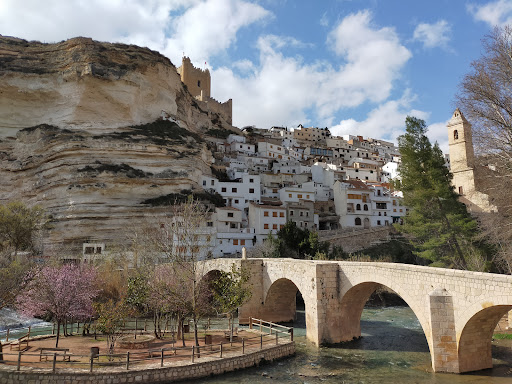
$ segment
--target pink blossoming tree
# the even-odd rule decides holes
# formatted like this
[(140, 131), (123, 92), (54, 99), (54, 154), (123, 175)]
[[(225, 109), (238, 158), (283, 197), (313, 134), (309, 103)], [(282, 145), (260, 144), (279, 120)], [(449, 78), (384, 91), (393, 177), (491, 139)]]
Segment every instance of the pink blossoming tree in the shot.
[(66, 264), (59, 266), (46, 266), (37, 271), (17, 299), (17, 309), (26, 316), (46, 316), (52, 319), (57, 325), (57, 335), (55, 347), (58, 348), (60, 325), (69, 319), (86, 320), (94, 314), (92, 303), (99, 292), (96, 282), (97, 272), (95, 268), (91, 266)]

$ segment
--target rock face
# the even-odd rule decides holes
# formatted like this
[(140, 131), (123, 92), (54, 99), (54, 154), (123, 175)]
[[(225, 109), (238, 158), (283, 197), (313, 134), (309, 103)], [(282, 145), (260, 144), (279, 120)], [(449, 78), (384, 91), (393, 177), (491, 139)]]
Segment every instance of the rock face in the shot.
[[(45, 241), (45, 254), (62, 246), (78, 251), (84, 241), (109, 242), (120, 241), (120, 234), (142, 217), (163, 214), (167, 208), (142, 204), (145, 200), (184, 190), (198, 190), (200, 175), (210, 173), (211, 155), (205, 140), (205, 132), (210, 128), (237, 131), (219, 117), (201, 110), (181, 82), (174, 66), (167, 58), (146, 48), (117, 44), (101, 43), (84, 38), (76, 38), (56, 44), (44, 44), (0, 36), (0, 203), (16, 199), (33, 204), (38, 203), (47, 209), (53, 220)], [(163, 111), (174, 121), (160, 120)]]

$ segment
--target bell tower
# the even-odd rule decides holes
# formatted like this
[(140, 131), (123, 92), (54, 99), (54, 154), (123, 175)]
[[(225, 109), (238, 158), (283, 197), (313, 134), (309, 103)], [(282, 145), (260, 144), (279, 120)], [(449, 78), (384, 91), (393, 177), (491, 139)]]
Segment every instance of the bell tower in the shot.
[(449, 140), (450, 165), (453, 178), (452, 182), (456, 191), (461, 195), (471, 194), (475, 191), (474, 168), (474, 154), (471, 130), (471, 125), (466, 119), (458, 108), (454, 112), (450, 120), (447, 125)]

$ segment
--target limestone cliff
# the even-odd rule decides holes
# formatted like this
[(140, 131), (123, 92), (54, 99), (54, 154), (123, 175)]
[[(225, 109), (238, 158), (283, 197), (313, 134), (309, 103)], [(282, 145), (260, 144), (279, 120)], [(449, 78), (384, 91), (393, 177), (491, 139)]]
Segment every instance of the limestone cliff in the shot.
[[(198, 190), (201, 173), (210, 174), (211, 154), (205, 140), (205, 132), (236, 130), (219, 117), (202, 111), (182, 83), (174, 65), (165, 57), (146, 48), (120, 44), (101, 43), (85, 38), (76, 38), (56, 44), (45, 44), (0, 36), (0, 202), (16, 199), (42, 204), (52, 216), (52, 224), (46, 239), (46, 254), (57, 244), (72, 245), (78, 250), (84, 241), (112, 242), (119, 239), (120, 233), (143, 216), (163, 214), (167, 209), (142, 204), (145, 200), (185, 190)], [(178, 123), (159, 119), (163, 111)]]

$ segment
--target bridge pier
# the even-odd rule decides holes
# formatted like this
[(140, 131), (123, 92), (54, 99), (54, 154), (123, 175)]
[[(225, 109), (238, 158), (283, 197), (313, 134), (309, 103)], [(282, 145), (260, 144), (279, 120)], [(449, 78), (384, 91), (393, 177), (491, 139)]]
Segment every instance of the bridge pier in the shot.
[(431, 335), (426, 335), (430, 348), (432, 364), (434, 372), (442, 372), (459, 373), (459, 363), (457, 349), (457, 339), (456, 335), (454, 314), (453, 297), (444, 289), (439, 288), (429, 294), (429, 306)]

